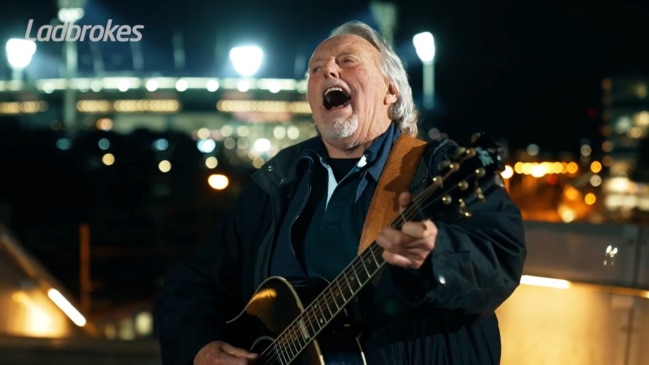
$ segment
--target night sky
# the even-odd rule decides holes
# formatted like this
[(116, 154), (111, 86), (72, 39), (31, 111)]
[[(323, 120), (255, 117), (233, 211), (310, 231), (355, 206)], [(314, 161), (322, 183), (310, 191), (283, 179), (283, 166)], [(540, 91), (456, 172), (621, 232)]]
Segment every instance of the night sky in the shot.
[[(412, 35), (426, 29), (435, 35), (437, 47), (436, 70), (436, 111), (423, 119), (460, 140), (468, 131), (485, 131), (505, 140), (514, 149), (535, 142), (548, 151), (576, 150), (582, 137), (597, 137), (599, 122), (591, 113), (601, 109), (601, 81), (604, 77), (646, 75), (649, 71), (649, 53), (646, 42), (649, 31), (645, 25), (649, 12), (649, 5), (640, 1), (565, 1), (561, 0), (484, 2), (466, 1), (430, 2), (426, 9), (414, 1), (397, 1), (398, 16), (395, 34), (395, 48), (408, 67), (416, 97), (420, 97), (421, 66), (411, 42)], [(274, 2), (243, 0), (233, 1), (121, 1), (93, 0), (88, 2), (82, 24), (104, 24), (109, 17), (115, 23), (145, 26), (141, 45), (144, 55), (144, 73), (175, 73), (172, 52), (172, 38), (175, 31), (181, 33), (185, 52), (185, 64), (181, 74), (198, 76), (234, 75), (227, 59), (227, 50), (238, 42), (255, 41), (266, 50), (266, 61), (259, 74), (272, 77), (301, 77), (310, 52), (333, 27), (346, 20), (359, 19), (376, 26), (368, 1), (280, 1)], [(56, 14), (55, 1), (1, 1), (0, 37), (24, 34), (29, 18), (36, 24), (47, 24)], [(130, 70), (128, 44), (105, 43), (99, 45), (107, 70)], [(51, 75), (61, 71), (55, 44), (42, 44), (43, 53), (49, 52), (47, 60), (37, 59), (32, 74), (40, 72)], [(91, 73), (87, 45), (80, 46), (80, 73)], [(9, 75), (9, 69), (2, 63), (0, 74)]]
[[(426, 29), (434, 34), (437, 46), (436, 67), (436, 107), (434, 112), (422, 115), (424, 126), (435, 126), (461, 143), (467, 141), (471, 132), (486, 132), (516, 150), (535, 142), (545, 153), (577, 152), (582, 138), (598, 141), (601, 124), (601, 80), (607, 77), (626, 76), (649, 77), (649, 58), (648, 35), (649, 3), (629, 0), (596, 1), (482, 1), (431, 1), (425, 9), (416, 1), (398, 1), (398, 16), (393, 45), (406, 64), (416, 98), (421, 97), (421, 66), (411, 42), (412, 35)], [(377, 27), (367, 1), (196, 1), (143, 0), (138, 1), (89, 0), (81, 24), (105, 24), (108, 18), (115, 24), (144, 25), (142, 41), (138, 45), (144, 54), (142, 75), (201, 76), (236, 76), (227, 58), (228, 49), (239, 42), (254, 41), (265, 49), (266, 61), (259, 74), (263, 77), (302, 78), (311, 51), (334, 27), (347, 20), (358, 19)], [(122, 240), (125, 248), (132, 241), (153, 235), (152, 245), (165, 245), (156, 227), (165, 226), (191, 204), (193, 198), (184, 196), (185, 205), (144, 206), (141, 195), (148, 188), (145, 182), (123, 186), (130, 172), (119, 177), (81, 176), (65, 181), (49, 178), (47, 192), (37, 187), (38, 177), (72, 174), (81, 162), (58, 165), (54, 154), (47, 152), (47, 170), (18, 172), (26, 158), (17, 140), (0, 136), (0, 161), (3, 177), (0, 181), (0, 196), (13, 204), (13, 216), (25, 219), (14, 228), (20, 233), (46, 232), (45, 223), (72, 226), (105, 200), (122, 207), (99, 216), (104, 220), (112, 214), (122, 216), (113, 226), (105, 225), (106, 232), (114, 231), (115, 225), (150, 227), (151, 235), (141, 229)], [(48, 24), (56, 15), (56, 2), (51, 0), (0, 0), (0, 40), (24, 36), (29, 19), (36, 25)], [(100, 52), (107, 72), (132, 71), (130, 43), (98, 43), (93, 50), (87, 42), (79, 45), (79, 76), (92, 76), (91, 52)], [(35, 59), (26, 71), (27, 78), (61, 77), (60, 43), (40, 43)], [(60, 253), (61, 247), (42, 248), (39, 255), (51, 258), (48, 266), (67, 283), (74, 287), (76, 271), (64, 271), (64, 267), (75, 268), (73, 246), (68, 253)], [(121, 274), (115, 280), (135, 280), (145, 272), (162, 272), (165, 262), (153, 261), (150, 267), (143, 268), (128, 262), (120, 264)], [(186, 61), (178, 68), (173, 64), (173, 34), (181, 34)], [(87, 194), (80, 210), (59, 213), (51, 208), (64, 206), (69, 196)], [(0, 79), (8, 79), (11, 74), (1, 48)], [(52, 141), (38, 134), (29, 142)], [(98, 262), (97, 269), (116, 265), (112, 262)], [(185, 180), (177, 182), (191, 191), (195, 187)], [(111, 184), (111, 191), (100, 190), (106, 184)], [(128, 257), (136, 263), (141, 257)], [(201, 218), (189, 215), (189, 221)], [(104, 281), (104, 290), (112, 287)]]

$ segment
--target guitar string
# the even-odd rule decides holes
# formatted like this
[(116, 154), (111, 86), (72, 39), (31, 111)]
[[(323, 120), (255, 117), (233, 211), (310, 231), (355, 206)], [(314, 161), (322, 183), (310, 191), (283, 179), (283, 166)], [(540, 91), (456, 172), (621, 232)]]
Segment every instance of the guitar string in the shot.
[[(377, 261), (376, 253), (383, 253), (380, 247), (374, 241), (365, 252), (359, 256), (332, 281), (338, 288), (337, 292), (341, 293), (343, 304), (340, 308), (336, 300), (336, 294), (331, 285), (322, 293), (301, 313), (296, 318), (286, 329), (277, 336), (275, 342), (262, 351), (261, 356), (271, 356), (268, 365), (275, 364), (276, 360), (283, 364), (280, 354), (282, 350), (277, 348), (278, 341), (287, 343), (289, 348), (303, 337), (303, 330), (309, 331), (300, 325), (296, 326), (295, 322), (300, 322), (304, 325), (309, 324), (312, 329), (319, 328), (308, 336), (304, 344), (300, 343), (295, 354), (291, 352), (289, 356), (289, 363), (299, 355), (302, 351), (327, 324), (330, 320), (321, 325), (318, 316), (313, 317), (317, 305), (321, 314), (325, 314), (322, 309), (321, 300), (327, 307), (332, 319), (345, 308), (347, 302), (353, 298), (371, 279), (385, 263), (380, 254)], [(434, 182), (430, 185), (420, 194), (414, 197), (412, 204), (408, 207), (392, 221), (391, 226), (397, 228), (406, 221), (416, 218), (419, 213), (417, 209), (427, 209), (438, 201), (441, 197), (432, 200), (428, 200), (437, 189), (443, 186), (445, 181), (456, 172), (450, 169), (440, 178), (439, 183)], [(360, 281), (357, 274), (357, 269), (368, 271), (363, 259), (366, 253), (370, 253), (377, 268), (372, 269), (366, 279)], [(348, 276), (352, 273), (361, 284), (355, 290), (349, 283)], [(345, 298), (341, 285), (343, 277), (350, 290), (349, 299)], [(472, 155), (468, 154), (469, 149), (463, 153), (463, 157), (453, 163), (461, 164)], [(450, 193), (458, 188), (457, 184), (451, 187), (446, 193)], [(332, 313), (330, 302), (336, 307)], [(468, 178), (476, 176), (474, 171)], [(269, 355), (270, 350), (275, 355)]]

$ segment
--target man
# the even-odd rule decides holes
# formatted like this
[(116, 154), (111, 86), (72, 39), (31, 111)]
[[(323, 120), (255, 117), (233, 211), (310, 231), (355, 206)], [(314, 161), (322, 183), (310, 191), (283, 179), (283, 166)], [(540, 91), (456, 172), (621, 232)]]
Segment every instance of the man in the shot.
[[(212, 237), (196, 254), (179, 262), (166, 277), (156, 313), (163, 364), (246, 364), (258, 358), (259, 354), (228, 342), (225, 323), (240, 313), (259, 285), (268, 277), (322, 277), (331, 281), (356, 257), (360, 238), (382, 172), (401, 135), (417, 135), (417, 119), (407, 75), (401, 61), (376, 31), (363, 23), (352, 21), (340, 26), (316, 48), (310, 60), (308, 75), (308, 99), (319, 136), (283, 150), (253, 175), (254, 183), (244, 191), (219, 224)], [(375, 238), (387, 265), (349, 307), (350, 316), (359, 320), (358, 338), (367, 364), (498, 364), (500, 360), (500, 335), (494, 311), (518, 286), (526, 253), (521, 214), (495, 179), (483, 189), (485, 200), (466, 198), (471, 217), (448, 210), (430, 211), (424, 219), (409, 219), (401, 226), (386, 225)], [(438, 165), (458, 149), (451, 140), (429, 141), (416, 165), (428, 184), (438, 172)], [(402, 212), (413, 204), (413, 193), (423, 188), (417, 173), (408, 189), (397, 198)], [(281, 357), (276, 363), (284, 364), (289, 361)]]

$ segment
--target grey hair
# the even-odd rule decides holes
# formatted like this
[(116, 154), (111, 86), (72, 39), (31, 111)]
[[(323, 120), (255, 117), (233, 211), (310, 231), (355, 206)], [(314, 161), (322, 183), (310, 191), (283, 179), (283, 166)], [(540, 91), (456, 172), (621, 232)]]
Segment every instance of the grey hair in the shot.
[(408, 76), (403, 63), (382, 35), (377, 31), (368, 25), (360, 21), (354, 20), (342, 24), (331, 31), (330, 37), (348, 34), (358, 36), (366, 40), (376, 48), (377, 48), (383, 59), (382, 70), (389, 82), (395, 89), (397, 93), (397, 100), (389, 109), (390, 117), (402, 132), (412, 136), (416, 136), (418, 132), (418, 114), (413, 99), (411, 87), (409, 83)]

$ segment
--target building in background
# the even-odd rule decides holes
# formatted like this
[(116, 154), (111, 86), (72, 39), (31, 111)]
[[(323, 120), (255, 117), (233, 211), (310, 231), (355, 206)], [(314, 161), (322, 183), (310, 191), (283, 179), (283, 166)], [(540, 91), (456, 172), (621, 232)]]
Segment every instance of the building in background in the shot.
[(643, 77), (617, 77), (607, 79), (602, 82), (605, 124), (603, 130), (606, 139), (602, 147), (605, 155), (603, 160), (608, 168), (608, 172), (603, 187), (603, 193), (605, 197), (604, 206), (609, 218), (620, 221), (632, 221), (649, 222), (649, 78)]

